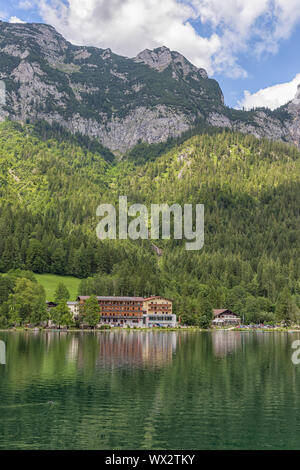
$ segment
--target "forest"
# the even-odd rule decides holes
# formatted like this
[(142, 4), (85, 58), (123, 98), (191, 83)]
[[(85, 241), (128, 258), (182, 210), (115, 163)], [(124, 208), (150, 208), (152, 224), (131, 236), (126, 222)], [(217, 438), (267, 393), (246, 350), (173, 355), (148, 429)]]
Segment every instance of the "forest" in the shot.
[[(0, 124), (0, 278), (0, 324), (13, 324), (23, 293), (33, 289), (36, 303), (28, 307), (27, 316), (17, 321), (35, 323), (44, 319), (43, 294), (36, 286), (27, 286), (31, 281), (29, 272), (69, 275), (81, 278), (80, 295), (163, 295), (173, 299), (175, 312), (184, 324), (205, 325), (212, 308), (230, 308), (243, 317), (245, 322), (300, 322), (300, 260), (299, 255), (300, 151), (294, 146), (224, 131), (203, 132), (185, 139), (151, 146), (140, 144), (129, 154), (116, 159), (105, 149), (86, 138), (72, 137), (65, 131), (43, 125), (18, 124), (6, 121)], [(160, 240), (154, 242), (163, 252), (159, 257), (150, 241), (99, 241), (96, 236), (96, 208), (102, 203), (118, 204), (119, 195), (127, 195), (129, 204), (142, 203), (148, 206), (155, 203), (205, 204), (205, 246), (200, 252), (186, 252), (184, 240)]]

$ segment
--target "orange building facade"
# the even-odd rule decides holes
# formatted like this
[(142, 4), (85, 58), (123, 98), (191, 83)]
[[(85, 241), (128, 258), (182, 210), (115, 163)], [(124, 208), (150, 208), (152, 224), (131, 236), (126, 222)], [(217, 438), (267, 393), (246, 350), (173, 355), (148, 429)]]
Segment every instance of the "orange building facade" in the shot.
[(173, 302), (171, 300), (158, 296), (148, 298), (144, 299), (143, 306), (144, 313), (149, 314), (170, 314), (172, 315), (173, 306)]
[[(99, 296), (97, 298), (99, 306), (100, 323), (105, 324), (112, 324), (116, 326), (122, 326), (126, 325), (140, 327), (165, 326), (176, 327), (176, 317), (172, 312), (172, 301), (158, 296), (148, 298), (138, 297), (103, 297)], [(79, 305), (84, 305), (89, 298), (89, 296), (81, 296), (77, 298)]]

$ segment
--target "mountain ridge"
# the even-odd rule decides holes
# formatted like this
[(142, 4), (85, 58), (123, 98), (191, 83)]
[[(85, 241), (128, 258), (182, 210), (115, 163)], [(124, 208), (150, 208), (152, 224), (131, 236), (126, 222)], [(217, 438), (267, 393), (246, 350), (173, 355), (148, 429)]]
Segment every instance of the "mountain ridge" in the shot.
[(44, 120), (51, 124), (57, 123), (74, 133), (80, 133), (98, 141), (116, 154), (124, 154), (141, 141), (149, 144), (165, 142), (170, 138), (177, 137), (193, 128), (200, 120), (213, 127), (224, 128), (274, 140), (281, 140), (300, 145), (300, 103), (296, 99), (275, 112), (265, 109), (242, 111), (231, 109), (225, 106), (223, 93), (218, 83), (207, 75), (206, 71), (191, 64), (183, 55), (164, 46), (152, 50), (146, 49), (133, 58), (123, 57), (113, 53), (110, 49), (102, 49), (89, 46), (76, 46), (67, 41), (52, 26), (38, 23), (16, 24), (0, 22), (0, 79), (6, 83), (6, 106), (0, 108), (0, 120), (8, 119), (26, 122)]

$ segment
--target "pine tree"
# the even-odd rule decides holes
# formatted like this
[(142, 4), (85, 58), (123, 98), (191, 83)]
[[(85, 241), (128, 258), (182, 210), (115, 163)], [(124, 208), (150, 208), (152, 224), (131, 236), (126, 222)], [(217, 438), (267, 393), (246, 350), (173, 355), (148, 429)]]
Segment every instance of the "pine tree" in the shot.
[(198, 306), (198, 310), (199, 314), (198, 315), (197, 322), (199, 327), (204, 329), (208, 329), (211, 325), (213, 317), (213, 308), (209, 298), (209, 293), (208, 289), (204, 289), (200, 294), (198, 298), (199, 305)]
[(281, 321), (286, 325), (284, 326), (290, 326), (291, 322), (292, 322), (293, 312), (293, 308), (292, 297), (288, 287), (286, 287), (281, 291), (276, 307), (276, 311), (275, 311), (277, 319)]
[(27, 268), (34, 272), (41, 273), (47, 272), (47, 255), (44, 247), (40, 241), (36, 240), (31, 240), (27, 252), (27, 261), (26, 259)]

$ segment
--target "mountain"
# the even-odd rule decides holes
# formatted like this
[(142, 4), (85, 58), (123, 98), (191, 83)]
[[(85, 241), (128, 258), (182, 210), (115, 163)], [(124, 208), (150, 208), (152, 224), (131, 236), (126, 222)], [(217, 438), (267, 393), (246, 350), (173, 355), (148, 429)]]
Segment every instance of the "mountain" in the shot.
[(180, 54), (165, 47), (143, 51), (134, 58), (127, 58), (116, 55), (109, 49), (104, 50), (93, 47), (82, 47), (69, 44), (53, 27), (42, 24), (13, 24), (0, 22), (0, 78), (6, 82), (6, 105), (0, 109), (0, 118), (26, 122), (45, 120), (50, 124), (57, 123), (74, 133), (80, 133), (95, 139), (115, 153), (124, 154), (141, 141), (150, 144), (164, 142), (170, 138), (179, 136), (200, 124), (226, 128), (276, 140), (280, 139), (289, 142), (300, 144), (299, 118), (300, 114), (299, 105), (295, 102), (274, 112), (264, 109), (247, 112), (230, 109), (225, 106), (222, 92), (217, 82), (209, 78), (205, 70), (194, 66)]
[[(101, 148), (92, 148), (69, 136), (57, 139), (53, 136), (42, 138), (33, 125), (8, 122), (0, 123), (0, 272), (6, 273), (11, 269), (25, 269), (37, 272), (76, 276), (84, 279), (80, 288), (81, 295), (149, 295), (155, 293), (174, 299), (175, 311), (193, 324), (203, 290), (207, 291), (212, 305), (217, 308), (229, 307), (250, 321), (274, 320), (275, 304), (280, 300), (280, 292), (287, 286), (300, 308), (300, 244), (299, 221), (300, 193), (300, 152), (295, 146), (228, 132), (218, 132), (213, 135), (194, 136), (142, 165), (124, 159), (118, 162), (105, 161)], [(199, 252), (185, 252), (185, 240), (159, 240), (155, 242), (163, 256), (158, 256), (150, 241), (97, 240), (96, 227), (99, 221), (96, 211), (98, 204), (108, 202), (117, 204), (119, 194), (126, 194), (130, 205), (137, 202), (143, 203), (150, 209), (152, 203), (205, 203), (205, 247)], [(0, 274), (0, 305), (1, 301), (1, 278)]]
[(124, 152), (140, 140), (150, 143), (160, 142), (179, 135), (188, 130), (207, 108), (217, 109), (223, 105), (223, 95), (216, 81), (208, 79), (206, 72), (193, 66), (181, 55), (162, 48), (141, 53), (133, 60), (113, 54), (110, 49), (103, 50), (92, 47), (77, 47), (69, 43), (50, 26), (39, 24), (16, 24), (0, 23), (0, 78), (7, 83), (7, 105), (2, 112), (1, 118), (10, 117), (15, 120), (44, 120), (61, 124), (73, 132), (77, 132), (99, 139), (103, 145), (114, 151)]

